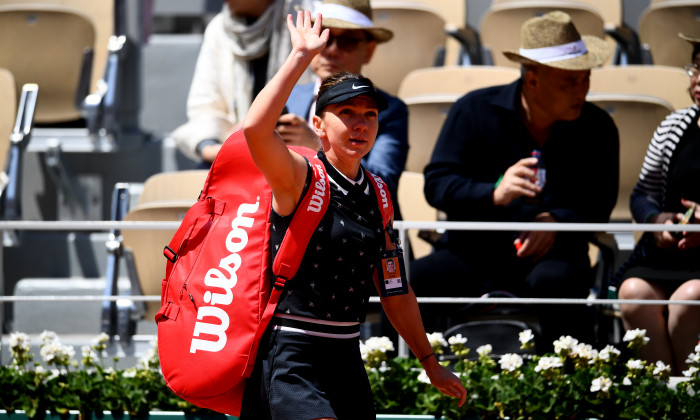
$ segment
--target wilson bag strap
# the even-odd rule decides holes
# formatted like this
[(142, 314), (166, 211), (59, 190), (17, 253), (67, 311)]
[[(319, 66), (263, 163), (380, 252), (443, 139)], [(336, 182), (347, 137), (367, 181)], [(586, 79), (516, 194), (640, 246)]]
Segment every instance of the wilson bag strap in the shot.
[(378, 201), (378, 205), (382, 216), (384, 230), (391, 228), (391, 226), (393, 215), (393, 203), (390, 197), (390, 194), (386, 185), (381, 178), (366, 170), (365, 171), (371, 181)]
[[(251, 354), (256, 354), (258, 345), (264, 333), (274, 314), (286, 281), (296, 274), (311, 237), (327, 209), (330, 199), (330, 189), (327, 176), (322, 162), (317, 157), (308, 157), (313, 172), (311, 185), (299, 204), (281, 244), (272, 266), (272, 275), (274, 283), (271, 294), (260, 321), (260, 326), (252, 343)], [(244, 374), (245, 377), (249, 377), (254, 366), (254, 358), (250, 358)]]

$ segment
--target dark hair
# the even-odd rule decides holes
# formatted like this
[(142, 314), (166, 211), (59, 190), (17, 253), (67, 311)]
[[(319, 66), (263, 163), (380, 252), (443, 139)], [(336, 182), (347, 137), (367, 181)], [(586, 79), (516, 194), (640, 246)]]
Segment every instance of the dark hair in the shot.
[[(343, 82), (347, 80), (357, 80), (361, 79), (364, 81), (369, 81), (370, 84), (372, 82), (370, 81), (360, 74), (353, 73), (349, 72), (338, 72), (334, 73), (322, 80), (318, 93), (316, 97), (316, 101), (320, 97), (327, 91), (331, 88), (339, 83)], [(315, 111), (315, 115), (322, 116), (325, 107), (319, 109), (318, 106)], [(373, 84), (371, 88), (374, 88)]]
[(696, 59), (696, 56), (699, 52), (700, 54), (700, 43), (693, 43), (693, 49), (691, 57), (691, 62), (693, 62), (694, 63)]

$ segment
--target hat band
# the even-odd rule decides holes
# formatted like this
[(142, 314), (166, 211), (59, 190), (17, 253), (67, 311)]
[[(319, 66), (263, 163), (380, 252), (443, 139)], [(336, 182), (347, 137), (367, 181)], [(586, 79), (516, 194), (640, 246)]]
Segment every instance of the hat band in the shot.
[(546, 63), (565, 60), (577, 57), (586, 54), (588, 51), (586, 45), (582, 39), (565, 44), (548, 47), (529, 49), (525, 49), (521, 48), (519, 51), (521, 55), (529, 59), (542, 63)]
[(340, 20), (363, 27), (370, 28), (374, 27), (371, 19), (363, 13), (349, 7), (337, 4), (325, 3), (327, 4), (321, 4), (316, 11), (321, 14), (323, 18), (330, 18)]

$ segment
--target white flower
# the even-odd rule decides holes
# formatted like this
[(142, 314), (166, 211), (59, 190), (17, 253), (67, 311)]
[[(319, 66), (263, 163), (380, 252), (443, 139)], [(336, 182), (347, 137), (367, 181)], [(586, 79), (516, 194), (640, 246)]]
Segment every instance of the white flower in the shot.
[(612, 381), (606, 377), (602, 376), (593, 380), (591, 384), (590, 391), (593, 392), (602, 392), (607, 393), (612, 385)]
[(492, 351), (492, 346), (489, 344), (484, 344), (486, 345), (479, 346), (476, 351), (480, 356), (488, 356)]
[(692, 377), (698, 372), (699, 368), (695, 366), (690, 366), (689, 369), (682, 372), (684, 376), (688, 377)]
[(392, 341), (388, 337), (382, 336), (384, 337), (371, 337), (364, 342), (368, 352), (376, 351), (380, 351), (384, 353), (388, 351), (393, 351), (394, 347)]
[(525, 344), (533, 340), (534, 336), (531, 329), (526, 330), (519, 333), (519, 340), (521, 344)]
[(536, 367), (535, 366), (535, 371), (538, 372), (561, 367), (563, 366), (561, 359), (558, 357), (543, 357), (540, 358)]
[(109, 340), (109, 335), (104, 332), (101, 332), (93, 341), (93, 343), (100, 345), (105, 345)]
[(362, 360), (367, 361), (369, 353), (367, 347), (361, 340), (359, 344), (360, 350), (360, 352)]
[(572, 350), (578, 344), (578, 340), (570, 336), (561, 336), (559, 340), (554, 340), (554, 347), (555, 353), (559, 353), (563, 350)]
[(627, 362), (626, 366), (631, 370), (640, 370), (644, 368), (644, 363), (642, 360), (636, 359), (631, 359)]
[(135, 377), (137, 372), (136, 368), (132, 367), (125, 370), (124, 371), (122, 375), (126, 378), (133, 378)]
[(434, 349), (442, 347), (447, 347), (448, 343), (447, 342), (444, 338), (443, 334), (439, 332), (436, 332), (432, 333), (426, 333), (427, 338), (432, 348)]
[(24, 333), (12, 333), (10, 336), (10, 348), (19, 348), (26, 351), (30, 351), (30, 341), (28, 335)]
[(611, 360), (611, 359), (613, 355), (618, 356), (622, 353), (617, 349), (611, 345), (608, 345), (598, 353), (597, 358), (601, 360), (607, 361)]
[(523, 363), (523, 359), (519, 354), (509, 353), (504, 355), (500, 358), (499, 362), (501, 369), (511, 372), (521, 367)]
[(55, 332), (51, 331), (44, 330), (40, 335), (40, 338), (42, 342), (46, 344), (49, 343), (53, 342), (57, 342), (60, 340)]
[(577, 343), (572, 350), (571, 355), (585, 359), (590, 360), (594, 359), (598, 353), (591, 345), (582, 343)]
[(656, 361), (656, 366), (653, 372), (653, 375), (658, 376), (663, 373), (670, 374), (671, 370), (670, 366), (665, 364), (661, 361)]
[(425, 370), (421, 369), (417, 379), (421, 382), (428, 384), (431, 384), (430, 380)]
[(448, 341), (449, 345), (464, 344), (467, 342), (467, 338), (462, 336), (461, 334), (456, 334), (456, 335), (449, 337)]
[(623, 338), (623, 342), (634, 341), (632, 340), (638, 339), (643, 340), (644, 343), (649, 342), (650, 340), (646, 335), (646, 329), (633, 329), (631, 330), (627, 330)]
[(629, 377), (625, 377), (622, 382), (623, 385), (627, 386), (631, 386), (632, 384), (632, 382), (630, 378)]
[(688, 358), (686, 361), (686, 363), (691, 364), (700, 364), (700, 352), (697, 352), (689, 354)]

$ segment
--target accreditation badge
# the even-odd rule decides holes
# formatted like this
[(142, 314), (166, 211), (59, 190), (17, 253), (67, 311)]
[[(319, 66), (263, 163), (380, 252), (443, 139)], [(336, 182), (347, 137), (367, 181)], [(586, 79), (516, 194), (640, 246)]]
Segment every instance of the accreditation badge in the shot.
[(392, 250), (388, 250), (383, 253), (381, 260), (380, 269), (378, 270), (380, 283), (380, 292), (382, 297), (400, 295), (408, 293), (408, 286), (407, 277), (405, 272), (403, 252), (401, 248)]

